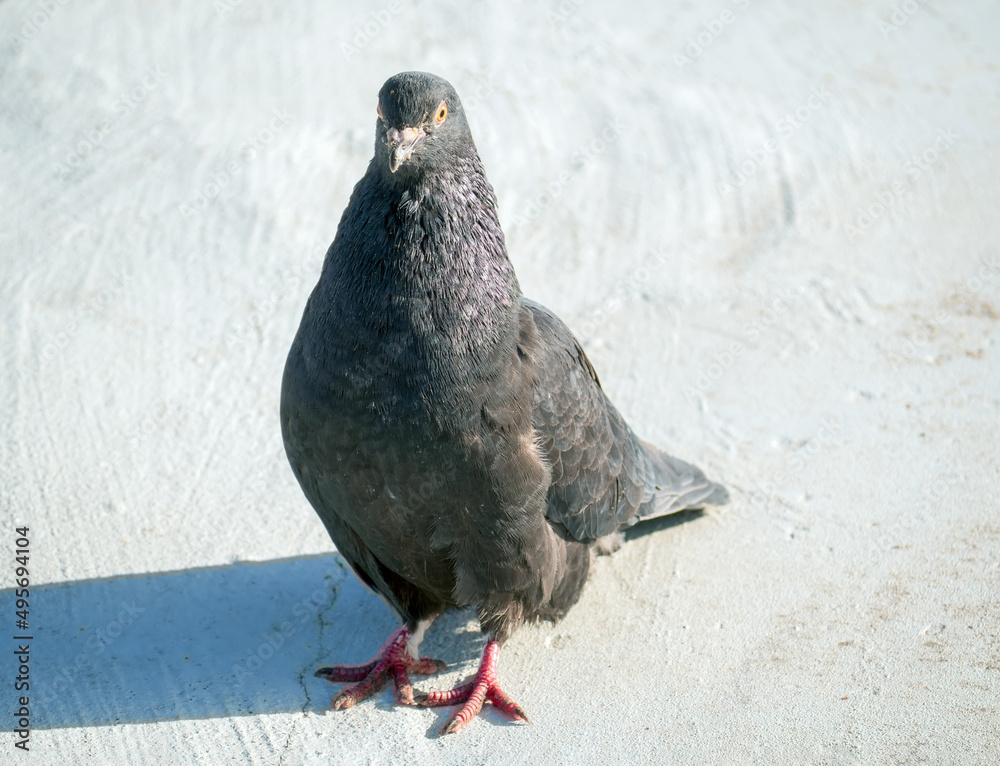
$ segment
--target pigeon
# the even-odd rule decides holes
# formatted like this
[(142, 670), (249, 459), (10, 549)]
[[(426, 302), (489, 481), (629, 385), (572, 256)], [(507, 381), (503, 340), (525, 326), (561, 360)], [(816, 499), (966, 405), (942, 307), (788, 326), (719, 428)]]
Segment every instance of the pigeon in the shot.
[[(639, 439), (609, 400), (579, 341), (553, 312), (523, 296), (506, 250), (495, 194), (486, 177), (460, 99), (448, 81), (426, 72), (403, 72), (388, 79), (379, 92), (374, 156), (352, 193), (289, 352), (281, 382), (280, 421), (287, 458), (300, 487), (355, 575), (388, 604), (401, 623), (367, 664), (320, 666), (315, 675), (343, 686), (330, 702), (333, 710), (347, 709), (391, 683), (398, 704), (457, 707), (442, 733), (456, 733), (477, 716), (487, 701), (514, 720), (528, 722), (526, 712), (501, 689), (497, 676), (499, 650), (524, 621), (562, 618), (581, 596), (593, 555), (618, 547), (624, 530), (639, 521), (726, 500), (724, 491), (698, 469)], [(432, 675), (446, 666), (419, 653), (420, 642), (434, 618), (447, 610), (474, 607), (487, 641), (474, 677), (449, 691), (414, 690), (409, 674)]]

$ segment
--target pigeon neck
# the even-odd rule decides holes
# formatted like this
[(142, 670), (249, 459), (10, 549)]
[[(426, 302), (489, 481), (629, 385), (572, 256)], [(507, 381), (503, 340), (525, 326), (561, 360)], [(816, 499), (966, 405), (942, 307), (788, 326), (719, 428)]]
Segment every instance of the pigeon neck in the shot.
[(476, 157), (463, 158), (447, 171), (423, 175), (417, 183), (398, 185), (388, 216), (392, 284), (406, 317), (431, 364), (438, 369), (453, 367), (455, 374), (476, 374), (477, 369), (491, 364), (498, 354), (508, 353), (516, 342), (520, 288), (506, 252), (504, 238), (497, 216), (496, 198)]
[[(428, 404), (444, 411), (462, 390), (472, 390), (515, 352), (518, 334), (520, 289), (506, 252), (493, 191), (477, 163), (457, 166), (447, 174), (424, 175), (417, 184), (388, 181), (375, 169), (356, 189), (325, 263), (323, 275), (310, 305), (325, 314), (315, 344), (306, 350), (325, 366), (351, 369), (351, 385), (391, 398), (397, 388), (417, 389)], [(341, 385), (340, 377), (331, 377), (330, 385)]]

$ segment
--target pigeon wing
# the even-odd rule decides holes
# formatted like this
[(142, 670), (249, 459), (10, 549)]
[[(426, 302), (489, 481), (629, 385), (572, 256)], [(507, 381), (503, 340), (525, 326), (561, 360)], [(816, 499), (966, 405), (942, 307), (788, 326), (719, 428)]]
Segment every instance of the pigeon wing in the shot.
[(604, 393), (594, 369), (576, 338), (557, 316), (540, 304), (522, 298), (522, 311), (530, 310), (539, 334), (539, 350), (535, 363), (539, 378), (533, 401), (533, 423), (541, 449), (551, 466), (552, 477), (547, 499), (547, 518), (554, 529), (564, 537), (589, 543), (630, 526), (640, 520), (699, 506), (717, 490), (698, 468), (672, 457), (638, 438)]

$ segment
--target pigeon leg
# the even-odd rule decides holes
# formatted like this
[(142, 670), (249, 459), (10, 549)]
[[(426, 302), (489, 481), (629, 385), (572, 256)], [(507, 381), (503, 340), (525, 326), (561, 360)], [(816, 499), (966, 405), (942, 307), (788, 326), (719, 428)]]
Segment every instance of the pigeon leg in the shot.
[(338, 691), (331, 700), (332, 710), (343, 710), (351, 707), (376, 693), (389, 681), (393, 683), (395, 698), (399, 704), (415, 705), (413, 690), (408, 674), (412, 672), (423, 675), (430, 675), (446, 668), (445, 664), (438, 660), (415, 656), (419, 641), (413, 642), (410, 637), (421, 637), (429, 622), (421, 623), (416, 631), (411, 631), (404, 625), (396, 629), (382, 646), (374, 658), (366, 663), (355, 665), (346, 664), (322, 666), (315, 671), (315, 677), (324, 678), (332, 683), (357, 682)]
[(464, 703), (443, 729), (442, 734), (456, 733), (471, 721), (481, 710), (485, 701), (489, 701), (497, 708), (515, 720), (530, 722), (523, 709), (506, 694), (500, 687), (497, 679), (496, 668), (500, 645), (495, 639), (489, 639), (484, 649), (479, 668), (473, 679), (447, 691), (432, 691), (418, 697), (417, 704), (424, 706), (439, 706)]

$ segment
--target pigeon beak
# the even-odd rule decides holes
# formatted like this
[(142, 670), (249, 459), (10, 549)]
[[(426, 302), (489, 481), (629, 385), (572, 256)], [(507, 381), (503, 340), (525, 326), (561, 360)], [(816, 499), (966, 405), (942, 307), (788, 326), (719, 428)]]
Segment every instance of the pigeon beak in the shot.
[(393, 128), (388, 130), (386, 134), (388, 143), (390, 172), (395, 173), (398, 169), (409, 157), (420, 140), (426, 135), (423, 128), (405, 127), (401, 130)]

